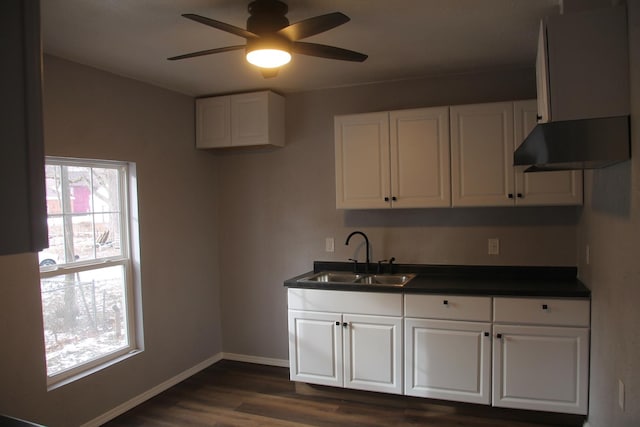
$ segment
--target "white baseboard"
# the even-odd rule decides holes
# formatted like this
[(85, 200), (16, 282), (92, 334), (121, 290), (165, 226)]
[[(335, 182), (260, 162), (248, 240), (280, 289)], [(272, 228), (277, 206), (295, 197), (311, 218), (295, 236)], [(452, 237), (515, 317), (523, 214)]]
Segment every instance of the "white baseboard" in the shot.
[(81, 427), (98, 427), (122, 414), (175, 385), (215, 363), (223, 359), (223, 354), (219, 353), (211, 357), (154, 387), (112, 409), (96, 418), (82, 425)]
[(259, 364), (266, 365), (281, 367), (289, 367), (289, 361), (285, 359), (281, 359), (267, 358), (255, 356), (246, 355), (231, 353), (222, 353), (222, 359), (237, 361)]

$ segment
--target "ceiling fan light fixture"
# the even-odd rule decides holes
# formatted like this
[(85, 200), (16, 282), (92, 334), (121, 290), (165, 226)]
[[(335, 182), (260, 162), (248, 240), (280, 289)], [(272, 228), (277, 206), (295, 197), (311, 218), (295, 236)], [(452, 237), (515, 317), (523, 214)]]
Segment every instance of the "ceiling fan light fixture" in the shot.
[(276, 48), (260, 48), (246, 52), (246, 57), (247, 61), (252, 64), (262, 68), (276, 68), (284, 65), (290, 62), (291, 58), (291, 55), (288, 51)]

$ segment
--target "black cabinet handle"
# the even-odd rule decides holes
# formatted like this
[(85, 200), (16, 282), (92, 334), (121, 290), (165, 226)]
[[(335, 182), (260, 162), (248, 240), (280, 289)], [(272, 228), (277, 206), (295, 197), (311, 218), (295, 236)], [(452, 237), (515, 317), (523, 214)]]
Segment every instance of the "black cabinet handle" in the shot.
[(347, 322), (343, 322), (342, 325), (343, 327), (347, 327), (349, 324)]
[(444, 300), (443, 303), (443, 305), (448, 306), (449, 304), (448, 300)]
[(489, 332), (484, 332), (484, 336), (487, 337), (490, 335)]
[(548, 310), (548, 305), (546, 304), (542, 304), (542, 310)]
[(542, 120), (542, 116), (540, 115), (536, 115), (536, 119), (538, 122)]
[(519, 198), (523, 198), (523, 194), (521, 193), (517, 193), (517, 197)]
[(384, 201), (387, 202), (389, 202), (389, 197), (384, 197)]
[(496, 338), (501, 339), (502, 339), (502, 334), (498, 333), (497, 335), (496, 333)]
[(514, 199), (512, 198), (514, 197), (512, 193), (510, 193), (506, 196), (510, 199)]
[(392, 201), (397, 201), (397, 197), (393, 196), (392, 199)]
[(336, 326), (340, 326), (341, 323), (338, 321), (335, 322)]

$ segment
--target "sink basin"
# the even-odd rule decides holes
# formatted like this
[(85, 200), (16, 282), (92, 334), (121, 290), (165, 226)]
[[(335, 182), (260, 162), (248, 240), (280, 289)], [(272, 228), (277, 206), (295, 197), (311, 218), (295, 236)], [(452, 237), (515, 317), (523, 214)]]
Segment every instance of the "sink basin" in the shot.
[(355, 281), (358, 283), (373, 285), (403, 286), (416, 276), (413, 274), (381, 274), (379, 275), (368, 275), (360, 278)]
[(336, 272), (324, 271), (300, 280), (305, 281), (318, 282), (329, 283), (352, 283), (359, 279), (364, 277), (360, 274), (345, 272)]
[(339, 271), (324, 271), (299, 279), (300, 282), (323, 283), (340, 284), (351, 285), (355, 284), (370, 285), (393, 286), (403, 286), (416, 276), (413, 274), (361, 274)]

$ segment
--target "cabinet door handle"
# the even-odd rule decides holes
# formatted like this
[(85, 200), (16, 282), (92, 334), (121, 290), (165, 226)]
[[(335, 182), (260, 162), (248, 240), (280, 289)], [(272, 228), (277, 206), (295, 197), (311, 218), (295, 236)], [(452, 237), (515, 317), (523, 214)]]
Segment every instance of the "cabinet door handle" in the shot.
[(384, 197), (384, 201), (387, 202), (389, 202), (390, 198), (389, 200), (389, 197)]
[(444, 300), (443, 303), (443, 305), (448, 307), (449, 306), (449, 302), (448, 300)]
[(338, 321), (335, 322), (336, 326), (340, 326), (341, 323)]
[(547, 308), (549, 308), (547, 304), (542, 304), (542, 310), (546, 310), (545, 311), (549, 309)]
[(515, 196), (511, 193), (510, 193), (506, 196), (510, 199), (513, 199), (514, 197)]
[(497, 335), (496, 333), (496, 338), (501, 339), (502, 339), (502, 335), (503, 334), (499, 333)]
[(392, 199), (391, 197), (392, 201), (397, 201), (397, 197), (393, 196), (392, 195)]
[(347, 327), (350, 325), (346, 322), (343, 322), (342, 325), (343, 327)]
[(540, 115), (536, 115), (536, 121), (540, 122), (542, 120), (542, 116)]
[(486, 337), (487, 337), (491, 334), (489, 332), (485, 332), (482, 334)]
[(523, 194), (521, 193), (517, 193), (517, 198), (523, 198)]

